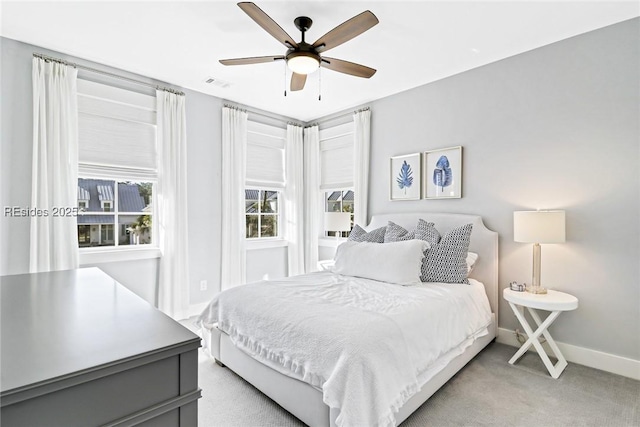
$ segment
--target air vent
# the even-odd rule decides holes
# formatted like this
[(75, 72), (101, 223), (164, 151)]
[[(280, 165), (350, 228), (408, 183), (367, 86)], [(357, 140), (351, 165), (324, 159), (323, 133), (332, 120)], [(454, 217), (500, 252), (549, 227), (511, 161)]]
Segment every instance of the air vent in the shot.
[(204, 82), (207, 84), (215, 86), (222, 88), (226, 88), (230, 86), (232, 84), (229, 82), (227, 82), (217, 78), (213, 77), (208, 77)]

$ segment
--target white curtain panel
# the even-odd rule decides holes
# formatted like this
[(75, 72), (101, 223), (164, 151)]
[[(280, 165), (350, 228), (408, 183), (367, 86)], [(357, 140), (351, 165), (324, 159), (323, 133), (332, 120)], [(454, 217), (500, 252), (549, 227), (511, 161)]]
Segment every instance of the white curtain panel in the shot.
[(363, 226), (368, 223), (368, 197), (369, 175), (370, 143), (370, 129), (371, 111), (367, 109), (355, 113), (353, 117), (354, 121), (354, 204), (355, 208), (354, 217), (354, 222)]
[(304, 257), (305, 271), (308, 273), (313, 272), (318, 270), (318, 252), (319, 236), (321, 232), (321, 216), (324, 211), (323, 201), (323, 197), (320, 191), (320, 144), (319, 127), (315, 125), (304, 129), (304, 214), (305, 218), (304, 225)]
[(31, 215), (30, 234), (30, 273), (78, 268), (79, 262), (77, 226), (76, 217), (55, 215), (53, 208), (72, 208), (77, 206), (78, 135), (77, 84), (77, 69), (55, 62), (47, 62), (39, 58), (33, 58), (32, 67), (33, 101), (33, 135), (31, 208), (41, 210), (42, 215)]
[(158, 180), (156, 193), (158, 228), (159, 247), (162, 255), (160, 260), (158, 305), (160, 310), (176, 319), (184, 318), (187, 314), (189, 294), (187, 196), (187, 150), (185, 96), (158, 90), (156, 92), (157, 104)]
[(227, 289), (246, 283), (245, 222), (245, 205), (244, 190), (246, 170), (247, 124), (248, 116), (246, 112), (225, 106), (222, 111), (222, 223), (221, 290)]
[(285, 203), (285, 231), (288, 242), (288, 272), (289, 276), (297, 275), (305, 273), (304, 248), (304, 209), (303, 168), (304, 164), (303, 155), (303, 127), (295, 125), (287, 124), (287, 136), (285, 144), (285, 167), (286, 185), (284, 193)]

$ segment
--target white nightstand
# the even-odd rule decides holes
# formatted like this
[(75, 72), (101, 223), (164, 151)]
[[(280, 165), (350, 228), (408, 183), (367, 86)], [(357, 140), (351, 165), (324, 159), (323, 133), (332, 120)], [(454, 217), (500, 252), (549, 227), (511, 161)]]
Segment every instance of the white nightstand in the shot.
[[(512, 365), (533, 345), (553, 378), (557, 379), (568, 364), (547, 329), (563, 311), (570, 311), (578, 308), (578, 299), (572, 295), (558, 291), (548, 290), (546, 294), (532, 294), (528, 292), (517, 292), (505, 287), (503, 297), (510, 305), (515, 315), (527, 334), (528, 339), (509, 361)], [(545, 338), (558, 361), (554, 367), (539, 340), (542, 334)], [(525, 306), (538, 327), (534, 332), (524, 316)], [(549, 311), (551, 312), (545, 320), (541, 321), (536, 309)]]

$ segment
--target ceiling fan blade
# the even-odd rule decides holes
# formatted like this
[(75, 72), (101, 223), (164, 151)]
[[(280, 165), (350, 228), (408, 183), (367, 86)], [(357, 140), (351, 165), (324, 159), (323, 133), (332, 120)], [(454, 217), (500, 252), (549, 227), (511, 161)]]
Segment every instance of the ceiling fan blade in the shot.
[(276, 22), (257, 6), (251, 2), (241, 2), (237, 4), (243, 11), (265, 30), (288, 48), (293, 47), (297, 47), (298, 45)]
[(308, 75), (304, 74), (293, 73), (292, 76), (290, 86), (290, 90), (293, 91), (298, 91), (303, 89), (305, 85), (307, 77), (307, 76)]
[(326, 57), (322, 57), (321, 66), (335, 71), (359, 77), (368, 78), (372, 77), (376, 73), (375, 69), (359, 64), (347, 61)]
[(262, 63), (273, 62), (279, 60), (283, 60), (286, 58), (283, 56), (264, 56), (260, 57), (251, 57), (243, 58), (227, 59), (219, 60), (220, 63), (224, 65), (244, 65)]
[(376, 16), (368, 10), (348, 20), (336, 27), (314, 42), (313, 47), (319, 53), (336, 47), (348, 41), (371, 28), (379, 22)]

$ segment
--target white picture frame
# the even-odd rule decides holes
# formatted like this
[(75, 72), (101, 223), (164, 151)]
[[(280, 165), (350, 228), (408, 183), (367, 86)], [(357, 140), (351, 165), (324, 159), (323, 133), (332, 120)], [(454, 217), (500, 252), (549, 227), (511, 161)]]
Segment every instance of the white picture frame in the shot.
[(423, 179), (424, 199), (450, 199), (462, 197), (462, 146), (451, 147), (427, 151), (423, 153)]
[(422, 159), (421, 153), (413, 153), (411, 154), (396, 156), (390, 158), (389, 184), (390, 186), (390, 200), (418, 200), (421, 198), (422, 172)]

